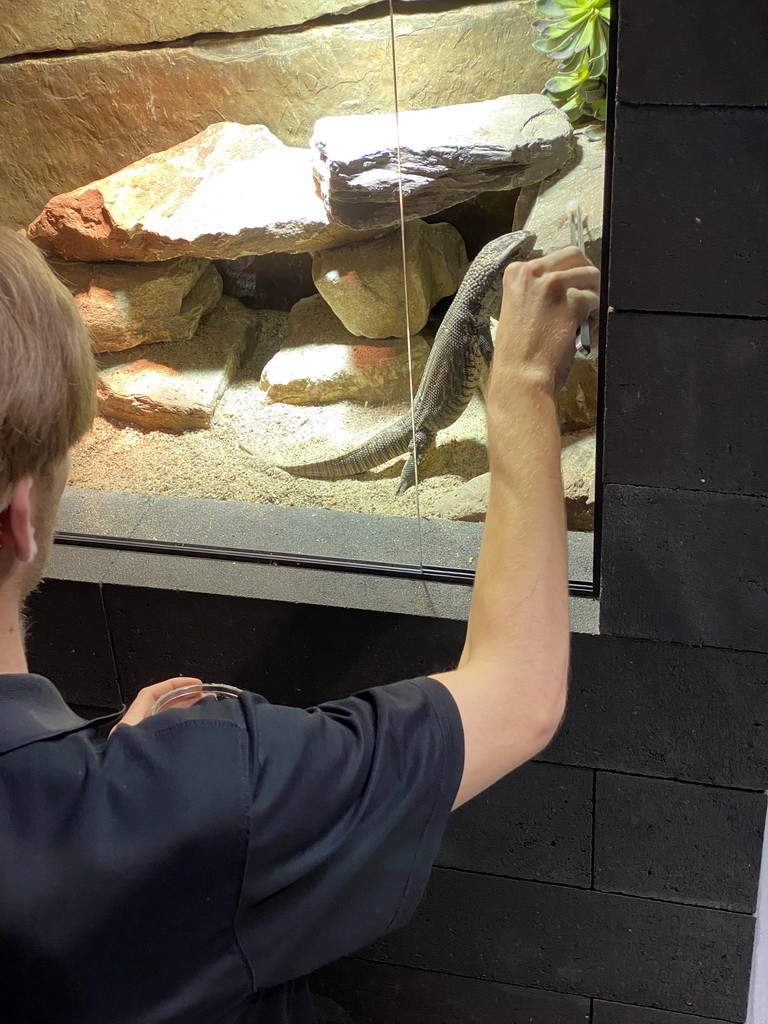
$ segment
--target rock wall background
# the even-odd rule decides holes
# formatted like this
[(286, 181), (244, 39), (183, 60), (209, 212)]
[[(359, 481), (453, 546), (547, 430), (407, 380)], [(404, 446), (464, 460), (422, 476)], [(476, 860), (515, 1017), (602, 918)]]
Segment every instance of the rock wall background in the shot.
[[(223, 121), (265, 125), (286, 144), (306, 146), (316, 118), (329, 114), (374, 113), (392, 109), (392, 81), (387, 4), (364, 5), (355, 0), (289, 0), (285, 3), (245, 1), (227, 5), (227, 15), (204, 4), (114, 4), (101, 0), (88, 4), (70, 0), (49, 5), (39, 0), (19, 7), (0, 32), (0, 205), (5, 223), (25, 227), (52, 196), (111, 173), (148, 154), (178, 144), (213, 123)], [(396, 32), (401, 109), (417, 109), (485, 99), (512, 93), (538, 92), (552, 72), (552, 63), (533, 49), (532, 4), (526, 0), (480, 3), (401, 0), (396, 6)]]

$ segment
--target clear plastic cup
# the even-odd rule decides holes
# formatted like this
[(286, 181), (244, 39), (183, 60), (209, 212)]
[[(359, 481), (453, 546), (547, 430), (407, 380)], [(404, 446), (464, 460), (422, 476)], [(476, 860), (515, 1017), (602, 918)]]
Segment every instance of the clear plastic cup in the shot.
[(235, 699), (243, 692), (241, 689), (223, 684), (203, 684), (202, 687), (191, 684), (176, 688), (163, 695), (152, 705), (149, 714), (154, 715), (169, 709), (187, 708), (203, 699), (208, 699), (216, 701), (231, 699)]

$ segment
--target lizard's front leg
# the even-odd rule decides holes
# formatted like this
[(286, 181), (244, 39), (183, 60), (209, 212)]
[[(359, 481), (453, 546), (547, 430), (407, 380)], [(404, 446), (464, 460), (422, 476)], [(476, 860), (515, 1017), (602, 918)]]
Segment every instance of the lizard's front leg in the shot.
[(416, 430), (415, 439), (412, 438), (409, 448), (410, 453), (401, 474), (400, 481), (396, 492), (397, 496), (402, 494), (415, 484), (416, 476), (416, 468), (421, 462), (424, 456), (432, 446), (436, 434), (432, 432), (423, 428)]

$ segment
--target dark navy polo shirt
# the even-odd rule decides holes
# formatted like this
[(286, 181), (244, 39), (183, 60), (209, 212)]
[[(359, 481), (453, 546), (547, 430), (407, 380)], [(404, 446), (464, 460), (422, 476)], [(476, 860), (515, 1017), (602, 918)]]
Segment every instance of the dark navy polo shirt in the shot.
[(48, 679), (32, 675), (0, 676), (0, 1018), (34, 1024), (307, 1024), (315, 1018), (302, 977), (321, 965), (357, 949), (406, 921), (420, 899), (460, 782), (463, 765), (463, 734), (458, 710), (448, 690), (430, 677), (396, 683), (307, 710), (272, 705), (257, 695), (163, 712), (134, 727), (122, 726), (108, 739), (96, 738), (95, 727), (72, 714)]

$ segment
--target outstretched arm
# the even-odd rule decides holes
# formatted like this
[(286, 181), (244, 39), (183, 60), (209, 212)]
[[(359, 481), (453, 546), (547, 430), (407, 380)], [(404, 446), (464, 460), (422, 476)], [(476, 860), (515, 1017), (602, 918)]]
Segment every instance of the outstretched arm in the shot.
[(571, 248), (528, 263), (514, 263), (505, 270), (503, 300), (487, 397), (488, 439), (491, 479), (488, 511), (479, 558), (464, 651), (458, 669), (433, 676), (449, 689), (458, 705), (465, 735), (465, 767), (455, 807), (477, 794), (542, 750), (556, 732), (565, 707), (569, 651), (567, 539), (560, 462), (560, 440), (555, 399), (573, 360), (577, 327), (598, 307), (599, 273), (577, 249)]

